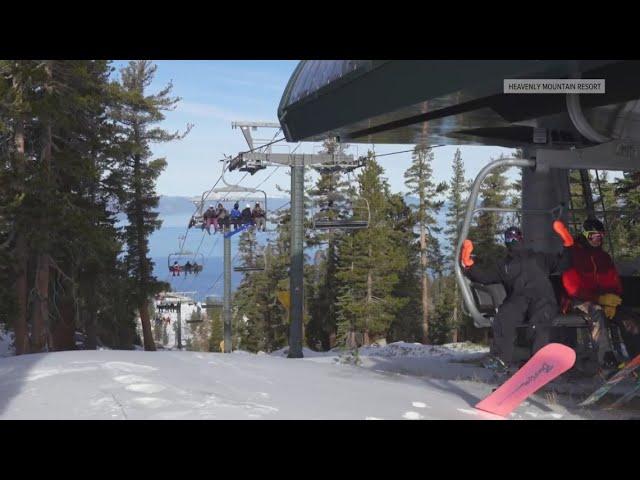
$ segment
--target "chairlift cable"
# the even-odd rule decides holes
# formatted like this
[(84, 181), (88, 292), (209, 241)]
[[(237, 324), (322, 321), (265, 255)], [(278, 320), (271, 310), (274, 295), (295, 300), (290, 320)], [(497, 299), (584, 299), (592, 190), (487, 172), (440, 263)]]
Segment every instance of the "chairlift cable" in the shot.
[(269, 143), (262, 145), (246, 151), (240, 152), (240, 154), (249, 153), (251, 153), (262, 148), (278, 143), (287, 139), (283, 137), (283, 138), (278, 139)]
[[(399, 154), (404, 153), (412, 152), (416, 149), (415, 148), (413, 149), (400, 151), (387, 153), (383, 154), (375, 154), (370, 158), (376, 158), (386, 156)], [(442, 147), (448, 145), (442, 144), (437, 145), (428, 147), (429, 150), (436, 148)]]
[[(213, 186), (206, 195), (202, 197), (201, 204), (202, 207), (206, 201), (211, 193), (223, 177), (224, 173), (224, 169), (225, 167), (223, 165), (223, 172)], [(186, 239), (188, 235), (190, 229), (189, 226), (186, 230), (183, 240), (180, 246), (180, 250), (182, 251), (186, 242)], [(194, 213), (192, 214), (192, 218), (198, 211), (199, 207), (196, 207)]]
[[(205, 291), (208, 292), (213, 290), (213, 289), (218, 283), (223, 276), (224, 274), (224, 268), (223, 271), (214, 282), (211, 287), (210, 287)], [(239, 250), (233, 258), (231, 262), (233, 264), (239, 254)]]

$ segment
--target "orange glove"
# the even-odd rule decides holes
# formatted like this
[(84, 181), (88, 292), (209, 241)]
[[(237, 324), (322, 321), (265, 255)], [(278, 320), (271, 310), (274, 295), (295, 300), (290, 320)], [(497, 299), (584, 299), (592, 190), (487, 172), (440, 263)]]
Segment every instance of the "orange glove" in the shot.
[(461, 262), (464, 267), (467, 268), (471, 267), (474, 263), (474, 261), (471, 257), (471, 253), (473, 250), (473, 245), (470, 240), (466, 239), (463, 243), (461, 254)]
[(553, 222), (553, 228), (556, 233), (560, 236), (563, 242), (563, 247), (569, 247), (574, 244), (574, 240), (572, 236), (562, 221), (557, 220)]

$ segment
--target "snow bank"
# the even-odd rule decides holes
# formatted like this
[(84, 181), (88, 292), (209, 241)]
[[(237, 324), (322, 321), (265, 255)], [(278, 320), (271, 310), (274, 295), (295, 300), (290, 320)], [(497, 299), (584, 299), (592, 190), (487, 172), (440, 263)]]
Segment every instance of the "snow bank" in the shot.
[(7, 331), (2, 327), (0, 327), (0, 357), (7, 357), (15, 355), (15, 349), (13, 345), (14, 341), (14, 333)]
[[(426, 345), (419, 343), (409, 343), (400, 341), (382, 346), (375, 344), (358, 348), (359, 357), (375, 357), (394, 358), (403, 357), (436, 359), (453, 362), (460, 361), (472, 361), (484, 357), (489, 351), (488, 347), (467, 342), (455, 343), (440, 345)], [(341, 348), (335, 348), (326, 352), (319, 352), (303, 347), (303, 354), (305, 358), (329, 357), (337, 357), (354, 354), (352, 350)], [(290, 347), (285, 347), (271, 353), (272, 356), (287, 357)]]
[(463, 360), (469, 361), (481, 358), (486, 355), (489, 351), (488, 347), (474, 344), (470, 342), (456, 343), (441, 345), (427, 345), (419, 343), (395, 342), (384, 346), (373, 345), (365, 347), (361, 347), (358, 352), (360, 356), (373, 356), (390, 358), (399, 357), (419, 357), (438, 358), (447, 361), (453, 362)]
[[(304, 358), (325, 357), (331, 357), (336, 355), (336, 353), (331, 351), (327, 352), (317, 352), (303, 346), (302, 350)], [(281, 349), (274, 351), (270, 353), (271, 356), (282, 357), (287, 357), (289, 352), (289, 348), (288, 346)]]

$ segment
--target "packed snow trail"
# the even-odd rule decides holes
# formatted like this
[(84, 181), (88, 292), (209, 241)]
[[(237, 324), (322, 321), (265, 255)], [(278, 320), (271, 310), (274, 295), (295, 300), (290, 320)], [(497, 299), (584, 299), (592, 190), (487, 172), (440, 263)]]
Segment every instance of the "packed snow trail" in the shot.
[[(493, 419), (498, 418), (473, 409), (473, 405), (490, 392), (492, 385), (477, 382), (409, 376), (335, 362), (336, 354), (294, 360), (275, 355), (257, 355), (241, 352), (230, 354), (169, 351), (153, 352), (104, 350), (100, 351), (75, 351), (26, 355), (0, 359), (0, 419), (361, 419)], [(528, 400), (511, 415), (511, 419), (629, 418), (629, 413), (571, 409), (536, 398)]]

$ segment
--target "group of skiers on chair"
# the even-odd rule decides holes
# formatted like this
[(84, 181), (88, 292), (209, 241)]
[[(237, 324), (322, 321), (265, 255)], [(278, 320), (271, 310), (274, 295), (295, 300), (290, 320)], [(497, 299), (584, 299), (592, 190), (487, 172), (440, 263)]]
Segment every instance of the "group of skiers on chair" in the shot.
[[(247, 224), (256, 226), (259, 231), (266, 231), (266, 212), (257, 201), (253, 209), (248, 203), (242, 211), (239, 208), (239, 202), (235, 202), (233, 209), (229, 212), (221, 202), (215, 209), (212, 205), (202, 214), (201, 229), (206, 229), (209, 234), (211, 234), (211, 226), (214, 226), (214, 233), (221, 231), (227, 231), (232, 224), (235, 230), (236, 230)], [(189, 224), (189, 229), (198, 223), (193, 216)]]
[(172, 274), (172, 276), (180, 276), (180, 272), (184, 272), (185, 276), (186, 276), (190, 273), (197, 275), (199, 273), (203, 270), (203, 266), (199, 264), (195, 261), (192, 263), (188, 261), (183, 265), (179, 265), (178, 261), (174, 261), (173, 265), (169, 266), (169, 270)]
[[(606, 373), (616, 368), (620, 362), (616, 358), (608, 333), (608, 321), (619, 325), (623, 336), (632, 340), (627, 343), (628, 354), (632, 357), (640, 353), (636, 351), (640, 335), (637, 324), (622, 312), (622, 283), (611, 257), (602, 248), (605, 231), (603, 224), (595, 218), (589, 218), (584, 222), (582, 235), (575, 239), (560, 220), (553, 221), (553, 230), (561, 237), (564, 248), (561, 253), (555, 254), (536, 252), (525, 247), (522, 232), (516, 227), (510, 227), (504, 233), (504, 241), (507, 248), (506, 256), (486, 266), (477, 266), (471, 256), (473, 245), (469, 239), (464, 240), (461, 255), (461, 261), (465, 275), (472, 281), (483, 284), (502, 283), (506, 292), (506, 298), (497, 310), (492, 327), (494, 340), (490, 351), (512, 369), (521, 366), (514, 361), (514, 351), (517, 335), (517, 328), (526, 322), (533, 337), (532, 354), (552, 341), (552, 321), (561, 314), (578, 311), (589, 322), (593, 343), (597, 350), (598, 363), (602, 372)], [(549, 275), (560, 272), (564, 290), (558, 303)]]

